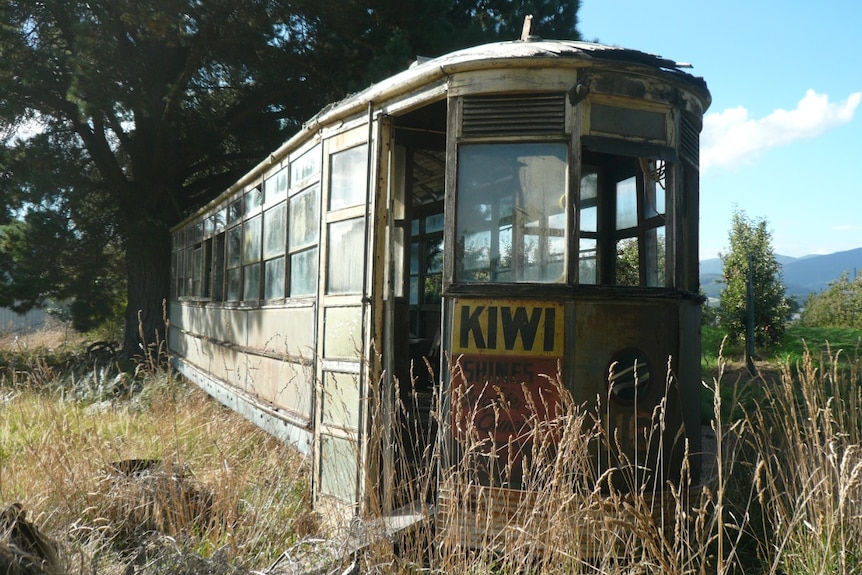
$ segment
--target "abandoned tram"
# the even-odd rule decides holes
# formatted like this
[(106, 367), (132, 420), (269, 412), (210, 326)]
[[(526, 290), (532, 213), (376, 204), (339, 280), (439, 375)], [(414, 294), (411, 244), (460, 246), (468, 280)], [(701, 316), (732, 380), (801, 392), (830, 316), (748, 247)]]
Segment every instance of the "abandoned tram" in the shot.
[[(214, 397), (306, 454), (311, 462), (314, 506), (351, 515), (378, 504), (385, 515), (417, 498), (446, 509), (452, 494), (434, 482), (465, 453), (468, 436), (478, 439), (487, 466), (474, 480), (516, 498), (525, 491), (508, 454), (507, 476), (491, 460), (504, 449), (530, 451), (521, 435), (526, 425), (554, 418), (563, 392), (577, 405), (601, 405), (603, 425), (614, 435), (616, 455), (607, 464), (628, 460), (658, 483), (675, 480), (686, 452), (696, 473), (700, 449), (700, 297), (698, 293), (699, 135), (710, 97), (705, 82), (669, 59), (619, 47), (533, 38), (480, 46), (428, 60), (328, 107), (306, 123), (303, 129), (220, 196), (174, 229), (169, 345), (175, 367)], [(664, 415), (660, 438), (645, 439), (643, 432), (660, 404)], [(430, 487), (407, 494), (403, 484), (422, 477)], [(406, 443), (393, 437), (409, 427)], [(406, 465), (413, 470), (405, 476), (393, 471)]]

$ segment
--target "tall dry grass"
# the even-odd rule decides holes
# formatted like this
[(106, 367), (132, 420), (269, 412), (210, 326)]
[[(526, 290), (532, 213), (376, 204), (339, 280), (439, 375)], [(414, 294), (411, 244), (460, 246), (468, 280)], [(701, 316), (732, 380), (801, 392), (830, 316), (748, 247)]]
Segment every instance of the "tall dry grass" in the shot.
[(85, 345), (45, 348), (20, 339), (3, 341), (4, 364), (0, 364), (0, 508), (19, 502), (30, 520), (56, 542), (68, 573), (148, 572), (153, 573), (224, 573), (266, 568), (297, 540), (317, 530), (309, 503), (307, 463), (292, 449), (216, 403), (166, 369), (143, 363), (134, 375), (119, 371), (114, 364), (87, 356)]
[[(467, 425), (457, 442), (435, 442), (436, 430), (451, 424), (439, 415), (460, 401), (447, 397), (429, 398), (416, 390), (392, 391), (401, 413), (393, 420), (380, 403), (372, 406), (373, 424), (371, 442), (381, 456), (386, 446), (396, 454), (391, 465), (370, 466), (367, 476), (368, 512), (354, 519), (349, 532), (361, 534), (361, 545), (325, 543), (308, 498), (309, 468), (293, 451), (166, 372), (148, 368), (132, 379), (95, 364), (79, 371), (75, 362), (23, 347), (0, 368), (0, 504), (18, 502), (58, 543), (69, 572), (229, 573), (252, 569), (275, 574), (298, 568), (294, 556), (334, 550), (322, 560), (307, 559), (308, 573), (343, 573), (352, 566), (365, 573), (448, 573), (719, 574), (862, 573), (862, 456), (860, 452), (862, 375), (861, 358), (837, 351), (782, 366), (775, 377), (738, 377), (721, 358), (717, 376), (705, 385), (713, 410), (704, 431), (708, 448), (703, 476), (697, 478), (685, 464), (677, 481), (643, 482), (645, 460), (626, 458), (605, 423), (601, 397), (593, 407), (576, 405), (560, 385), (555, 418), (529, 417), (518, 443), (490, 448), (487, 437)], [(666, 405), (657, 406), (644, 445), (654, 445), (662, 435)], [(401, 510), (411, 527), (398, 531), (380, 518), (410, 503), (416, 504)], [(550, 405), (535, 405), (536, 414), (548, 412)], [(385, 389), (372, 389), (374, 397), (386, 397)], [(360, 549), (338, 560), (337, 554)]]
[(750, 411), (747, 418), (754, 470), (755, 487), (765, 523), (763, 553), (769, 573), (862, 573), (862, 443), (862, 419), (859, 414), (862, 403), (862, 374), (858, 350), (853, 358), (842, 358), (844, 351), (829, 351), (817, 360), (808, 352), (796, 366), (785, 365), (779, 381), (763, 387), (763, 400)]
[[(366, 572), (633, 574), (637, 573), (690, 574), (718, 573), (780, 574), (862, 574), (862, 455), (860, 451), (862, 376), (858, 352), (850, 359), (837, 350), (816, 358), (809, 354), (797, 365), (784, 364), (776, 377), (741, 377), (720, 358), (717, 377), (705, 386), (714, 408), (705, 429), (704, 475), (695, 478), (685, 463), (679, 481), (628, 483), (628, 489), (618, 489), (608, 476), (646, 470), (624, 456), (600, 457), (601, 450), (621, 451), (602, 418), (602, 398), (591, 408), (574, 404), (561, 386), (557, 389), (563, 399), (552, 422), (533, 416), (522, 431), (520, 445), (491, 448), (487, 437), (472, 429), (462, 430), (459, 442), (429, 444), (415, 424), (400, 452), (408, 452), (414, 444), (426, 445), (419, 482), (415, 471), (405, 467), (395, 472), (404, 483), (417, 486), (412, 499), (428, 502), (423, 509), (435, 518), (392, 542), (379, 539), (361, 559)], [(653, 412), (653, 426), (643, 443), (654, 443), (664, 428), (665, 405)], [(518, 460), (523, 472), (517, 479), (524, 491), (508, 488)], [(400, 398), (407, 413), (416, 411), (407, 398)], [(438, 499), (421, 498), (436, 486)], [(449, 405), (460, 405), (458, 398), (441, 398)]]

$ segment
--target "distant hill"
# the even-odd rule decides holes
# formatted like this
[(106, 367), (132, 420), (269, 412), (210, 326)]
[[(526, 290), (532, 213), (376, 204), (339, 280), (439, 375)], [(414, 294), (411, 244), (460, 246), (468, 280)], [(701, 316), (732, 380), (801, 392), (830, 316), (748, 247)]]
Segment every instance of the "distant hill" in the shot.
[[(800, 301), (813, 292), (817, 293), (827, 288), (830, 283), (840, 278), (845, 271), (852, 277), (862, 270), (862, 248), (855, 249), (824, 255), (811, 255), (798, 258), (776, 255), (777, 261), (782, 264), (783, 280), (788, 295), (797, 297)], [(700, 278), (701, 288), (708, 297), (718, 298), (724, 287), (722, 264), (718, 257), (700, 261)]]

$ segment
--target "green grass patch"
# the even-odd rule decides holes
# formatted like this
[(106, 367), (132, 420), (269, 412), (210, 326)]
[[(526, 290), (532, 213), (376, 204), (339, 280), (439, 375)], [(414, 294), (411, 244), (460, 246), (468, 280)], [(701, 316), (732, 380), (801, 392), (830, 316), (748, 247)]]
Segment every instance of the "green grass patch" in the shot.
[[(830, 352), (834, 354), (840, 350), (838, 361), (851, 361), (859, 356), (858, 352), (862, 351), (862, 330), (836, 327), (808, 327), (795, 323), (789, 325), (778, 346), (771, 350), (757, 349), (758, 361), (769, 363), (779, 368), (786, 363), (794, 365), (804, 357), (807, 348), (814, 359), (828, 356)], [(720, 326), (702, 326), (702, 367), (705, 379), (716, 374), (720, 357), (732, 363), (743, 361), (744, 342), (732, 343), (724, 338), (728, 335)]]
[(862, 330), (848, 328), (830, 327), (808, 327), (795, 324), (788, 327), (780, 344), (773, 353), (775, 359), (783, 362), (788, 360), (791, 364), (795, 364), (803, 358), (807, 348), (815, 358), (833, 352), (843, 351), (843, 359), (853, 359), (858, 356), (858, 351), (862, 351)]

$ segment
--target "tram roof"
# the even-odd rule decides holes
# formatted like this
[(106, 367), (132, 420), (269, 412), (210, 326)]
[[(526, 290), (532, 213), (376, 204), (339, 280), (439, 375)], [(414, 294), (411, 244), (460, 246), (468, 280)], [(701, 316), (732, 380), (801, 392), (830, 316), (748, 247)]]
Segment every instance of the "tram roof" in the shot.
[(653, 54), (621, 47), (581, 41), (530, 39), (484, 44), (456, 51), (414, 64), (409, 68), (326, 107), (306, 123), (306, 127), (324, 124), (370, 102), (378, 102), (388, 100), (417, 87), (454, 73), (499, 67), (514, 67), (520, 64), (528, 64), (535, 67), (551, 67), (567, 62), (574, 66), (584, 66), (610, 64), (617, 67), (663, 74), (682, 83), (698, 95), (706, 109), (712, 101), (704, 78), (689, 74), (683, 70), (692, 66)]
[(681, 83), (697, 95), (706, 110), (712, 101), (704, 78), (684, 72), (690, 66), (661, 56), (623, 47), (571, 40), (548, 40), (531, 37), (529, 39), (485, 44), (456, 51), (414, 63), (410, 68), (328, 105), (303, 124), (302, 129), (232, 186), (227, 192), (233, 191), (247, 183), (270, 166), (273, 158), (305, 141), (324, 126), (361, 113), (371, 104), (387, 102), (444, 79), (451, 74), (476, 70), (517, 67), (523, 65), (534, 67), (570, 66), (575, 67), (606, 66), (661, 75), (670, 81)]

